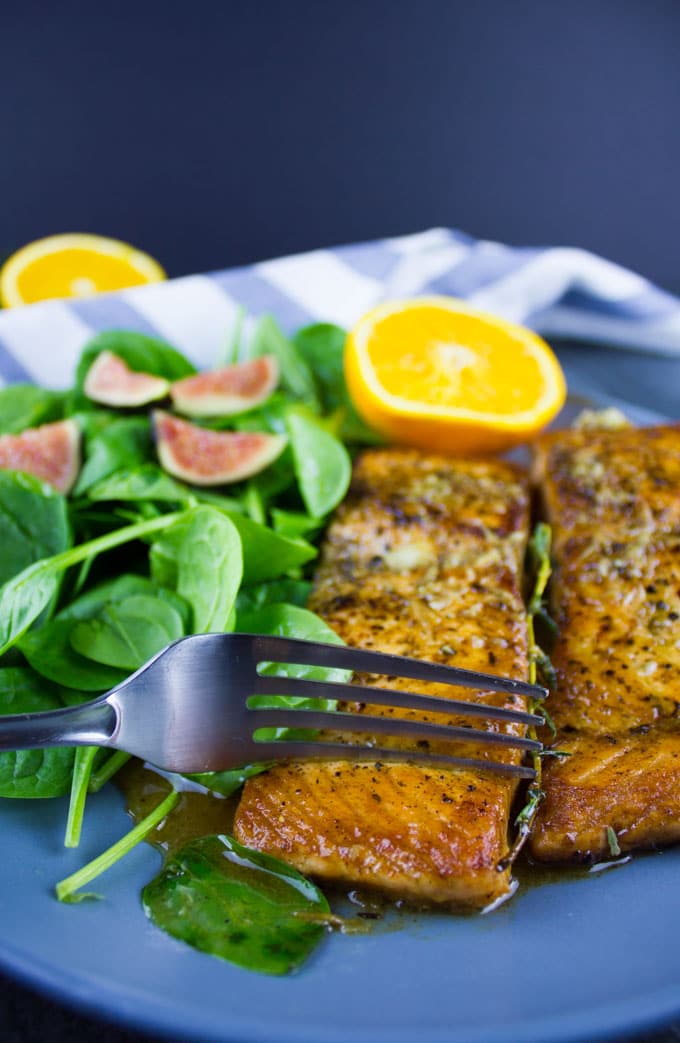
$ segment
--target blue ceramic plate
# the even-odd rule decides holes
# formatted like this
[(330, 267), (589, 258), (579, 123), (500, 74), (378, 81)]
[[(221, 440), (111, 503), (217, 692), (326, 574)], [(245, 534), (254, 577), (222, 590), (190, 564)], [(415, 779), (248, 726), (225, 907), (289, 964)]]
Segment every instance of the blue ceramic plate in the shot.
[[(88, 810), (84, 840), (76, 853), (62, 847), (66, 802), (0, 802), (0, 964), (7, 970), (78, 1008), (139, 1027), (184, 1039), (222, 1043), (368, 1043), (462, 1043), (514, 1041), (556, 1043), (626, 1033), (680, 1016), (680, 904), (677, 899), (680, 872), (680, 849), (640, 857), (616, 869), (524, 886), (514, 899), (489, 916), (456, 917), (432, 914), (405, 918), (396, 928), (361, 936), (330, 936), (298, 975), (276, 980), (245, 972), (198, 953), (164, 935), (145, 919), (139, 900), (141, 888), (157, 870), (160, 857), (144, 843), (96, 884), (103, 901), (61, 906), (53, 897), (53, 884), (117, 839), (130, 826), (120, 797), (115, 790), (101, 794)], [(589, 388), (576, 372), (569, 383), (582, 392)], [(638, 410), (633, 419), (648, 423), (654, 415)]]

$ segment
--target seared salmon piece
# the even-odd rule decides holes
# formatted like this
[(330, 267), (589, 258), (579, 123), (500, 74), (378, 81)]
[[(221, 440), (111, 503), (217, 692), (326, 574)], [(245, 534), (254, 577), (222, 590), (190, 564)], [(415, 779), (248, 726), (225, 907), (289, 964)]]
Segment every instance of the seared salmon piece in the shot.
[[(498, 461), (463, 462), (404, 449), (367, 450), (357, 461), (349, 494), (329, 527), (310, 604), (350, 645), (412, 656), (526, 680), (528, 669), (526, 621), (521, 591), (521, 571), (528, 531), (529, 498), (527, 477), (519, 470)], [(385, 763), (366, 761), (284, 763), (247, 782), (235, 817), (235, 834), (242, 843), (282, 858), (306, 874), (352, 888), (373, 888), (410, 902), (481, 908), (509, 892), (510, 872), (496, 868), (508, 850), (509, 815), (516, 782), (482, 770), (444, 770), (412, 763)], [(357, 675), (357, 683), (416, 689), (431, 694), (486, 700), (490, 704), (526, 708), (518, 697)], [(448, 743), (445, 751), (518, 763), (519, 752)], [(470, 724), (471, 719), (444, 714), (420, 714), (421, 719)], [(381, 706), (352, 706), (379, 716), (393, 711)], [(489, 726), (503, 731), (521, 726), (494, 723)]]
[(572, 756), (544, 761), (544, 800), (531, 843), (534, 857), (548, 861), (587, 860), (609, 855), (613, 847), (612, 829), (622, 851), (673, 843), (680, 839), (680, 612), (680, 426), (670, 425), (657, 428), (561, 432), (543, 437), (535, 458), (548, 518), (553, 527), (556, 570), (550, 601), (560, 631), (552, 657), (557, 676), (556, 692), (551, 696), (550, 710), (558, 730), (555, 745)]

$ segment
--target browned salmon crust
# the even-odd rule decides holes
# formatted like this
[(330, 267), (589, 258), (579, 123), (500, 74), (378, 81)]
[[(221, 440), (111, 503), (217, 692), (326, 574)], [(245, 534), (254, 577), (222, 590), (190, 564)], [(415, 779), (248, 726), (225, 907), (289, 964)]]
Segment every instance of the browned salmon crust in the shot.
[(544, 779), (546, 799), (540, 811), (531, 847), (534, 857), (548, 861), (583, 860), (610, 855), (612, 829), (622, 851), (680, 841), (680, 587), (680, 426), (668, 426), (638, 430), (560, 432), (543, 438), (537, 452), (537, 472), (553, 531), (556, 571), (551, 604), (560, 631), (552, 658), (557, 674), (557, 692), (551, 698), (551, 713), (559, 730), (555, 746), (570, 753), (570, 758), (546, 761)]
[[(408, 655), (519, 678), (528, 676), (525, 611), (521, 594), (521, 569), (528, 529), (528, 481), (520, 470), (496, 461), (463, 462), (406, 450), (367, 450), (356, 463), (350, 493), (329, 528), (310, 604), (350, 645)], [(481, 908), (505, 894), (510, 886), (509, 872), (496, 869), (508, 849), (508, 820), (516, 784), (486, 771), (445, 771), (407, 763), (344, 762), (283, 764), (247, 782), (234, 823), (239, 841), (284, 859), (305, 873), (351, 887), (374, 888), (414, 902)], [(495, 705), (525, 706), (518, 698), (455, 689), (457, 698), (482, 698)], [(498, 758), (498, 752), (465, 744), (466, 754)], [(421, 683), (417, 689), (432, 694), (451, 694), (451, 689)], [(423, 719), (451, 721), (450, 715), (428, 714)], [(510, 750), (501, 755), (515, 763), (520, 755)], [(366, 706), (367, 713), (385, 714), (385, 708)], [(357, 676), (358, 683), (375, 683), (375, 677)], [(395, 679), (382, 679), (383, 687), (395, 687)]]

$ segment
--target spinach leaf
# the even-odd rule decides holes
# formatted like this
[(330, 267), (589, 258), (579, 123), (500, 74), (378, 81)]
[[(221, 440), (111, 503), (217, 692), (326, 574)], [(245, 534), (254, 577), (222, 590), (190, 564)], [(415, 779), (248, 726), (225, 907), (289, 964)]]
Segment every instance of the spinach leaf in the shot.
[(80, 495), (95, 483), (107, 478), (122, 467), (136, 467), (145, 463), (151, 454), (152, 440), (149, 420), (145, 416), (117, 419), (89, 441), (87, 448), (87, 455), (74, 490), (74, 495)]
[(291, 448), (288, 444), (281, 455), (263, 471), (249, 480), (250, 494), (252, 498), (257, 498), (262, 509), (274, 499), (295, 486), (296, 479)]
[[(69, 792), (74, 758), (74, 749), (67, 747), (35, 750), (11, 751), (0, 751), (0, 797), (19, 798), (42, 798), (62, 796)], [(0, 715), (37, 712), (56, 709), (63, 705), (58, 688), (47, 683), (27, 667), (0, 667)]]
[(305, 360), (310, 370), (314, 373), (319, 389), (324, 412), (329, 413), (345, 405), (346, 391), (343, 367), (343, 360), (346, 337), (346, 331), (335, 325), (328, 323), (315, 323), (299, 329), (294, 335), (293, 342), (298, 352)]
[(252, 520), (244, 515), (230, 511), (225, 512), (238, 531), (243, 549), (243, 582), (256, 583), (276, 578), (308, 562), (317, 556), (317, 549), (302, 539), (292, 539)]
[(65, 498), (50, 486), (25, 473), (0, 470), (0, 585), (10, 579), (18, 572), (40, 559), (63, 551), (70, 546), (71, 536)]
[(3, 585), (0, 589), (0, 655), (4, 655), (49, 606), (58, 593), (61, 570), (54, 565), (55, 556), (41, 560), (27, 567)]
[(159, 586), (148, 577), (131, 573), (125, 573), (111, 580), (101, 583), (80, 596), (63, 609), (55, 618), (78, 620), (93, 618), (108, 605), (136, 595), (157, 596), (169, 603), (188, 625), (190, 617), (189, 609), (185, 602), (174, 592)]
[[(288, 444), (281, 455), (262, 472), (249, 480), (247, 487), (247, 500), (257, 499), (263, 505), (295, 485), (295, 475), (291, 450)], [(291, 406), (290, 395), (275, 394), (261, 407), (246, 414), (230, 419), (229, 425), (241, 431), (264, 431), (276, 434), (288, 435), (287, 415)]]
[(164, 529), (168, 529), (181, 518), (182, 514), (172, 513), (133, 524), (107, 533), (50, 557), (44, 558), (22, 570), (0, 588), (0, 656), (15, 644), (46, 608), (56, 593), (61, 575), (66, 569), (95, 557), (99, 554), (134, 540), (146, 538)]
[(170, 606), (181, 619), (183, 632), (190, 626), (190, 609), (175, 592), (163, 589), (146, 577), (130, 574), (125, 574), (92, 589), (69, 604), (48, 623), (25, 634), (19, 641), (19, 648), (33, 668), (43, 676), (67, 688), (89, 693), (105, 691), (124, 680), (128, 671), (122, 668), (122, 663), (115, 666), (106, 666), (78, 654), (71, 644), (71, 634), (76, 623), (95, 619), (110, 606), (114, 606), (127, 599), (137, 596), (160, 598)]
[(298, 538), (316, 535), (323, 524), (323, 519), (313, 517), (305, 513), (272, 508), (271, 517), (274, 529), (279, 534), (293, 538)]
[(243, 554), (238, 530), (232, 521), (223, 513), (213, 507), (199, 506), (188, 511), (151, 546), (150, 557), (152, 578), (162, 586), (175, 590), (193, 609), (192, 633), (224, 632), (229, 626), (236, 597), (243, 573)]
[(71, 415), (77, 421), (86, 442), (96, 437), (112, 424), (122, 419), (120, 413), (109, 409), (101, 408), (95, 408), (92, 403), (88, 402), (86, 407), (75, 412)]
[(187, 778), (203, 786), (207, 789), (222, 796), (227, 797), (239, 791), (248, 779), (265, 771), (271, 766), (267, 763), (259, 762), (254, 764), (247, 765), (239, 769), (229, 770), (218, 772), (208, 772), (192, 774), (187, 774)]
[(199, 487), (192, 487), (189, 489), (199, 503), (215, 507), (226, 512), (231, 516), (231, 512), (245, 513), (245, 507), (241, 500), (237, 498), (226, 496), (211, 489)]
[(351, 461), (345, 446), (310, 414), (298, 408), (291, 408), (286, 415), (294, 466), (300, 492), (306, 508), (310, 515), (320, 517), (330, 512), (345, 497), (351, 477)]
[(362, 444), (380, 444), (385, 441), (379, 434), (366, 425), (357, 412), (349, 394), (344, 377), (344, 355), (346, 331), (336, 325), (325, 323), (317, 323), (302, 328), (295, 333), (294, 344), (316, 378), (324, 413), (337, 413), (340, 419), (339, 435), (344, 441)]
[(307, 363), (291, 340), (287, 338), (273, 317), (265, 314), (256, 325), (249, 344), (249, 356), (253, 357), (267, 354), (275, 356), (279, 362), (282, 386), (296, 398), (305, 402), (313, 408), (319, 409), (319, 402), (314, 377)]
[(134, 502), (138, 501), (169, 502), (189, 507), (202, 503), (214, 506), (227, 511), (243, 512), (243, 506), (237, 498), (225, 496), (209, 489), (191, 487), (174, 479), (155, 464), (147, 463), (135, 468), (122, 468), (102, 480), (97, 482), (87, 490), (87, 498), (93, 502), (112, 501), (118, 500)]
[(143, 904), (148, 917), (167, 933), (199, 950), (252, 970), (275, 975), (285, 974), (300, 966), (323, 937), (323, 917), (330, 912), (326, 899), (316, 887), (288, 865), (270, 856), (246, 848), (227, 835), (212, 835), (189, 842), (167, 861), (161, 872), (143, 889)]
[(256, 408), (246, 413), (219, 419), (210, 425), (218, 427), (234, 427), (239, 430), (256, 432), (265, 431), (276, 434), (286, 434), (286, 414), (291, 402), (290, 395), (280, 392), (275, 392), (270, 398)]
[(189, 361), (167, 342), (137, 332), (121, 330), (110, 330), (98, 334), (86, 345), (77, 366), (75, 381), (75, 399), (78, 406), (89, 402), (83, 391), (84, 381), (89, 370), (98, 355), (103, 351), (110, 351), (124, 360), (131, 369), (163, 377), (171, 381), (180, 379), (195, 372), (195, 368)]
[(137, 467), (122, 467), (91, 485), (87, 490), (87, 496), (93, 502), (98, 502), (119, 500), (126, 501), (142, 501), (169, 502), (194, 506), (196, 499), (192, 490), (174, 479), (155, 464), (147, 463)]
[(0, 434), (15, 434), (42, 424), (62, 419), (65, 414), (66, 394), (28, 384), (14, 384), (0, 390)]
[(181, 616), (171, 605), (159, 598), (142, 595), (135, 595), (107, 606), (97, 617), (86, 621), (76, 622), (70, 634), (71, 647), (79, 654), (98, 663), (123, 669), (129, 672), (136, 670), (169, 643), (183, 636), (184, 631)]
[(236, 603), (237, 617), (246, 615), (271, 603), (286, 603), (304, 607), (308, 600), (312, 585), (309, 581), (286, 578), (280, 578), (260, 583), (252, 584), (243, 584), (239, 591)]
[[(342, 639), (316, 614), (304, 608), (290, 604), (270, 604), (256, 610), (238, 613), (236, 627), (239, 632), (277, 635), (334, 644), (343, 644)], [(260, 672), (269, 675), (312, 679), (333, 682), (347, 682), (352, 678), (351, 670), (299, 664), (284, 664), (270, 663), (260, 668)], [(308, 701), (297, 697), (266, 696), (267, 700), (274, 698), (277, 704), (299, 705)], [(328, 708), (334, 708), (336, 702), (328, 700)], [(314, 705), (318, 708), (319, 700), (314, 700)]]
[(128, 672), (123, 669), (103, 665), (84, 658), (71, 645), (71, 635), (76, 622), (69, 618), (55, 618), (42, 627), (24, 634), (19, 643), (19, 648), (31, 666), (42, 676), (78, 692), (101, 693), (110, 689), (124, 680)]

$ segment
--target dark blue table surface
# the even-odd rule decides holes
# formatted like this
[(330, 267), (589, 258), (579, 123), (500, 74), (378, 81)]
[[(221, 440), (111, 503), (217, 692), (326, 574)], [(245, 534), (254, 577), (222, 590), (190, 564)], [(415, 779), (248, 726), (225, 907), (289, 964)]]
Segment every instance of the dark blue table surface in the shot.
[(584, 245), (670, 286), (680, 288), (680, 208), (676, 205), (680, 151), (677, 114), (680, 106), (680, 6), (672, 0), (575, 0), (569, 3), (433, 0), (307, 0), (174, 4), (153, 0), (102, 5), (76, 0), (49, 5), (28, 1), (3, 6), (0, 52), (2, 132), (0, 253), (47, 233), (80, 230), (118, 236), (149, 250), (174, 274), (213, 269), (309, 248), (444, 225), (463, 228), (473, 235), (519, 243)]

